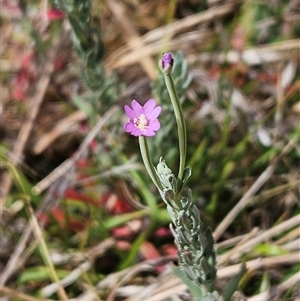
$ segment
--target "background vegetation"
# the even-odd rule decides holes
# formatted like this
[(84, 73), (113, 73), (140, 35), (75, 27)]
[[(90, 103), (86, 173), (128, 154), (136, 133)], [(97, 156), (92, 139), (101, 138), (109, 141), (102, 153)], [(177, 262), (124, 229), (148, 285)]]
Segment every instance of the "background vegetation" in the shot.
[(217, 287), (221, 290), (232, 276), (238, 272), (241, 262), (246, 262), (248, 270), (240, 284), (240, 292), (235, 294), (235, 300), (298, 300), (299, 296), (300, 198), (299, 142), (300, 138), (299, 60), (300, 8), (297, 1), (193, 1), (129, 0), (91, 1), (1, 1), (1, 170), (1, 192), (0, 287), (3, 300), (125, 300), (129, 301), (190, 300), (184, 284), (172, 274), (169, 266), (176, 263), (176, 250), (169, 228), (170, 219), (164, 205), (141, 164), (137, 139), (123, 132), (123, 124), (127, 121), (122, 107), (135, 99), (142, 103), (153, 97), (164, 108), (160, 118), (162, 128), (150, 142), (154, 163), (162, 156), (175, 171), (178, 164), (177, 133), (165, 87), (157, 63), (163, 51), (172, 51), (175, 57), (174, 75), (178, 92), (184, 107), (188, 131), (188, 163), (194, 170), (189, 183), (204, 223), (213, 229), (218, 249), (218, 276)]

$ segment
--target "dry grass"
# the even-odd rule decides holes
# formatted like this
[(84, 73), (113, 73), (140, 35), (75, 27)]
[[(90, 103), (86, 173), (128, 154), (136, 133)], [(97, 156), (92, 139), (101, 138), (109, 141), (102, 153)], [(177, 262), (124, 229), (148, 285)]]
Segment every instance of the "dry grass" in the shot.
[[(299, 6), (296, 1), (274, 1), (278, 11), (270, 9), (263, 18), (259, 15), (260, 3), (248, 1), (169, 1), (112, 0), (108, 1), (93, 1), (92, 21), (101, 31), (106, 52), (101, 62), (109, 79), (113, 71), (124, 86), (114, 106), (105, 112), (95, 111), (89, 103), (88, 89), (82, 76), (84, 66), (74, 52), (70, 40), (70, 26), (66, 21), (47, 21), (43, 17), (51, 5), (46, 1), (25, 3), (23, 8), (14, 2), (1, 2), (1, 126), (1, 211), (0, 286), (2, 300), (71, 300), (75, 301), (124, 300), (129, 301), (190, 300), (185, 285), (172, 274), (170, 267), (176, 260), (176, 255), (163, 250), (172, 249), (172, 238), (155, 238), (154, 230), (167, 224), (159, 198), (151, 188), (151, 197), (147, 198), (149, 181), (142, 176), (143, 168), (134, 156), (137, 152), (134, 141), (123, 135), (120, 108), (134, 97), (143, 101), (153, 96), (152, 88), (158, 78), (157, 59), (163, 51), (182, 51), (189, 65), (189, 74), (192, 80), (186, 91), (184, 105), (190, 134), (189, 153), (194, 175), (190, 182), (204, 222), (213, 228), (218, 250), (218, 275), (217, 288), (221, 290), (228, 279), (238, 272), (241, 263), (245, 262), (248, 270), (240, 285), (242, 293), (237, 293), (234, 300), (299, 300), (300, 234), (299, 147), (299, 47)], [(169, 150), (172, 165), (176, 152), (170, 131), (160, 148)], [(46, 267), (50, 277), (36, 279), (29, 271)], [(119, 238), (113, 231), (124, 224), (131, 235)], [(130, 204), (131, 212), (121, 211), (114, 213), (121, 199)], [(150, 204), (152, 200), (161, 216), (155, 220)], [(66, 196), (68, 188), (80, 192), (80, 196)], [(51, 212), (50, 221), (40, 216)], [(109, 191), (109, 196), (103, 204), (105, 191)], [(142, 250), (143, 244), (153, 247)]]

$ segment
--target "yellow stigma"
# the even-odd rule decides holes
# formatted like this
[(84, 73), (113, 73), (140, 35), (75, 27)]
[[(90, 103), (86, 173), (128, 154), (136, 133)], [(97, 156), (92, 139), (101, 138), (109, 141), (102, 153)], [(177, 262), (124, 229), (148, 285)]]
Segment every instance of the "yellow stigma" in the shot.
[(141, 114), (139, 117), (134, 119), (134, 123), (137, 128), (142, 131), (146, 130), (148, 126), (148, 122), (144, 114)]

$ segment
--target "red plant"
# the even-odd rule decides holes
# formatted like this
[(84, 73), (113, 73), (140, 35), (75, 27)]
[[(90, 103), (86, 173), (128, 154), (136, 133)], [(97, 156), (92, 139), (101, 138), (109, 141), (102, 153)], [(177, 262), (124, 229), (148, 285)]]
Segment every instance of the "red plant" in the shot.
[(46, 16), (49, 21), (58, 20), (63, 19), (65, 16), (65, 14), (61, 11), (57, 9), (51, 9), (47, 11)]
[(24, 54), (21, 58), (21, 67), (17, 74), (16, 75), (12, 80), (11, 87), (12, 85), (12, 97), (16, 100), (23, 101), (25, 100), (27, 91), (30, 85), (34, 80), (36, 76), (35, 72), (34, 72), (33, 68), (30, 68), (31, 63), (34, 58), (34, 54), (33, 52), (29, 52)]

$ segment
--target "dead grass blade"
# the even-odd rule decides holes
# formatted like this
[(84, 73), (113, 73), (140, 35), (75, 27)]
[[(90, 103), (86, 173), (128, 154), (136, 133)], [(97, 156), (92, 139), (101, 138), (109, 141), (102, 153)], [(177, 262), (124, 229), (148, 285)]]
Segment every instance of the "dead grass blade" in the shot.
[(119, 109), (116, 107), (112, 107), (97, 123), (94, 127), (89, 133), (79, 148), (76, 152), (73, 157), (68, 159), (64, 162), (45, 178), (32, 188), (35, 194), (39, 194), (43, 191), (69, 170), (71, 168), (72, 168), (79, 158), (85, 153), (86, 149), (90, 143), (98, 133), (103, 126), (108, 122), (117, 111)]
[[(126, 8), (122, 2), (115, 0), (110, 0), (107, 4), (110, 8), (113, 15), (115, 16), (116, 20), (120, 27), (122, 36), (127, 43), (129, 43), (129, 47), (132, 49), (140, 50), (142, 43), (139, 38), (139, 35), (132, 21), (126, 10)], [(156, 75), (156, 67), (154, 62), (150, 56), (145, 56), (138, 60), (147, 74), (151, 79), (155, 79)]]
[(33, 147), (33, 151), (36, 155), (41, 153), (48, 147), (58, 138), (62, 135), (72, 130), (74, 125), (80, 121), (86, 118), (86, 114), (81, 111), (77, 111), (64, 118), (60, 121), (56, 123), (55, 127), (49, 132), (43, 135), (36, 143)]
[[(192, 15), (162, 27), (156, 29), (151, 31), (140, 38), (134, 40), (117, 52), (114, 53), (106, 60), (105, 65), (108, 69), (114, 69), (121, 66), (126, 66), (126, 64), (131, 64), (142, 59), (150, 54), (159, 53), (162, 49), (163, 44), (161, 44), (165, 36), (171, 37), (192, 27), (201, 23), (208, 22), (215, 18), (223, 16), (233, 11), (233, 9), (242, 1), (233, 1), (232, 3), (226, 4), (218, 7), (212, 8), (200, 13)], [(151, 45), (156, 44), (154, 43), (159, 42), (159, 47), (156, 46), (156, 50), (152, 49)], [(148, 51), (145, 53), (143, 45), (149, 45)], [(202, 39), (198, 37), (199, 42), (203, 41)], [(134, 48), (134, 54), (130, 53)], [(170, 48), (170, 45), (167, 46)], [(178, 42), (177, 45), (178, 48)]]
[(297, 141), (296, 139), (292, 139), (285, 147), (280, 154), (266, 169), (258, 178), (235, 206), (227, 215), (223, 220), (218, 226), (214, 232), (214, 236), (217, 241), (235, 218), (247, 205), (251, 199), (251, 198), (262, 186), (272, 175), (276, 166), (277, 162), (286, 154), (296, 145)]
[(0, 290), (4, 295), (8, 297), (8, 296), (13, 297), (19, 298), (20, 300), (27, 301), (55, 301), (52, 299), (46, 299), (36, 298), (31, 296), (14, 290), (6, 286), (2, 286), (1, 285)]
[(299, 58), (300, 40), (298, 39), (291, 40), (275, 43), (263, 45), (258, 47), (253, 47), (245, 49), (241, 51), (233, 50), (228, 51), (225, 53), (215, 53), (213, 52), (194, 55), (190, 55), (188, 59), (190, 63), (201, 62), (212, 62), (212, 61), (220, 63), (233, 63), (243, 62), (250, 66), (281, 61), (288, 59), (297, 59), (298, 56)]

